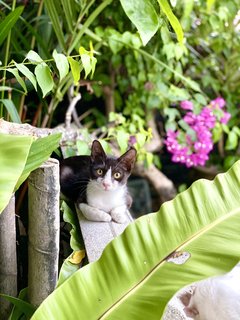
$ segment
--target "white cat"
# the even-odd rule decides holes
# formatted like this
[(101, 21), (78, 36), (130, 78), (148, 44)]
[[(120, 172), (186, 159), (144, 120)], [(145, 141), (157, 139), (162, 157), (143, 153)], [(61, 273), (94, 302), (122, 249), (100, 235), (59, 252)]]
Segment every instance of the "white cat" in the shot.
[(228, 273), (224, 275), (213, 277), (211, 277), (196, 283), (191, 287), (191, 293), (187, 292), (183, 294), (179, 297), (185, 307), (184, 311), (187, 316), (197, 320), (240, 320), (240, 262)]

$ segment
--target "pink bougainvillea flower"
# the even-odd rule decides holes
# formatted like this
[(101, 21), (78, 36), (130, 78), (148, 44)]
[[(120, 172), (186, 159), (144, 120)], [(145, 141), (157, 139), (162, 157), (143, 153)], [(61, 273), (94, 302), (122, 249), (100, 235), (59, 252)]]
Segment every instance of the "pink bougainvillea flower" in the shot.
[(180, 102), (180, 107), (185, 110), (193, 110), (193, 103), (191, 101), (185, 100)]
[(231, 114), (227, 112), (224, 112), (224, 114), (222, 118), (221, 117), (220, 121), (222, 124), (227, 124), (227, 123), (231, 117)]
[(195, 134), (189, 133), (181, 128), (175, 131), (169, 130), (166, 135), (165, 144), (168, 150), (172, 155), (171, 159), (173, 162), (185, 164), (188, 168), (194, 166), (204, 166), (209, 158), (209, 153), (213, 150), (212, 130), (218, 122), (225, 124), (228, 122), (231, 116), (228, 112), (221, 110), (222, 114), (221, 116), (216, 110), (223, 109), (226, 103), (222, 97), (217, 97), (216, 99), (212, 100), (210, 104), (202, 108), (201, 112), (198, 114), (193, 114), (193, 104), (189, 101), (182, 101), (180, 104), (182, 109), (187, 110), (187, 112), (182, 119)]
[(217, 98), (211, 101), (211, 104), (213, 107), (222, 109), (226, 104), (226, 101), (221, 97), (217, 97)]

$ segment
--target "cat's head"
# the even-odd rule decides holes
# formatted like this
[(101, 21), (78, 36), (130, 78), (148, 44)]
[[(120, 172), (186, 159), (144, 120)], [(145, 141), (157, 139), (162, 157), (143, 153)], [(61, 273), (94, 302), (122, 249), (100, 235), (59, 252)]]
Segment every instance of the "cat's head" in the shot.
[(135, 163), (136, 159), (136, 150), (133, 148), (131, 148), (121, 156), (118, 158), (107, 156), (102, 147), (99, 141), (94, 140), (92, 144), (91, 153), (91, 180), (95, 180), (99, 188), (107, 191), (116, 190), (118, 187), (126, 184), (127, 180), (130, 175)]

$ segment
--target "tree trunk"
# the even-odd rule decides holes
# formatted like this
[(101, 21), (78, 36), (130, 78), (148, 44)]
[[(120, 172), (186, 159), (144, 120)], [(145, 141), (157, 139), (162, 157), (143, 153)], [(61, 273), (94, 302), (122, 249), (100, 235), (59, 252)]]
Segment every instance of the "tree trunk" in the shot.
[[(8, 205), (0, 215), (0, 293), (9, 294), (7, 295), (16, 296), (17, 294), (17, 270), (16, 247), (16, 236), (15, 213), (15, 199), (13, 195)], [(4, 299), (0, 297), (0, 319), (7, 319), (10, 314), (12, 307), (11, 303)]]
[(28, 247), (29, 261), (28, 281), (29, 293), (29, 297), (30, 301), (33, 305), (37, 306), (55, 289), (57, 281), (58, 275), (59, 237), (60, 222), (59, 213), (59, 194), (60, 190), (59, 177), (59, 166), (58, 161), (54, 159), (50, 159), (37, 169), (30, 174), (29, 179), (29, 243)]

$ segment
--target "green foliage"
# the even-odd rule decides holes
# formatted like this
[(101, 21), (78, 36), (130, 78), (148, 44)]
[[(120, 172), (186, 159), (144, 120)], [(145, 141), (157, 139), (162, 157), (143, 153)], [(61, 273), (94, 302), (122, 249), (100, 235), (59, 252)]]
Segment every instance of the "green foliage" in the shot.
[(1, 21), (0, 26), (0, 45), (2, 45), (2, 44), (8, 35), (10, 31), (13, 27), (18, 19), (22, 13), (24, 8), (23, 6), (20, 6), (14, 10), (7, 15), (3, 21)]
[[(196, 182), (187, 190), (178, 195), (174, 200), (165, 203), (158, 212), (140, 218), (128, 226), (124, 233), (115, 239), (107, 246), (99, 260), (84, 267), (78, 271), (45, 300), (35, 313), (32, 319), (67, 319), (71, 318), (102, 319), (117, 319), (130, 318), (138, 320), (145, 319), (160, 319), (169, 300), (177, 290), (188, 284), (204, 278), (229, 271), (239, 260), (239, 252), (240, 248), (239, 237), (240, 194), (239, 187), (240, 162), (237, 162), (228, 173), (218, 175), (214, 181), (200, 180)], [(179, 256), (184, 253), (188, 253), (188, 258), (184, 263), (178, 264), (168, 261), (168, 256), (174, 252)], [(91, 308), (97, 304), (98, 308)]]
[[(81, 233), (77, 216), (76, 211), (71, 209), (63, 200), (61, 207), (62, 212), (63, 210), (63, 220), (71, 226), (70, 236), (71, 234), (70, 242), (70, 246), (73, 251), (72, 252), (69, 256), (63, 263), (60, 270), (59, 275), (57, 286), (59, 286), (74, 273), (79, 269), (83, 258), (85, 257), (85, 253), (83, 241), (80, 235)], [(74, 259), (74, 255), (81, 253), (80, 259)]]
[(23, 293), (19, 295), (19, 298), (16, 298), (5, 294), (1, 294), (0, 292), (0, 296), (13, 304), (15, 308), (10, 317), (9, 320), (14, 320), (25, 319), (27, 320), (31, 318), (34, 313), (36, 309), (33, 305), (25, 301), (24, 300), (24, 296), (25, 294)]
[(43, 138), (34, 139), (32, 136), (18, 136), (14, 135), (0, 134), (0, 147), (1, 151), (0, 156), (0, 164), (1, 168), (0, 181), (1, 188), (0, 199), (0, 213), (2, 212), (8, 203), (11, 197), (13, 192), (17, 190), (22, 183), (28, 176), (32, 170), (36, 169), (41, 163), (48, 159), (51, 154), (58, 146), (61, 135), (59, 134), (54, 135)]

